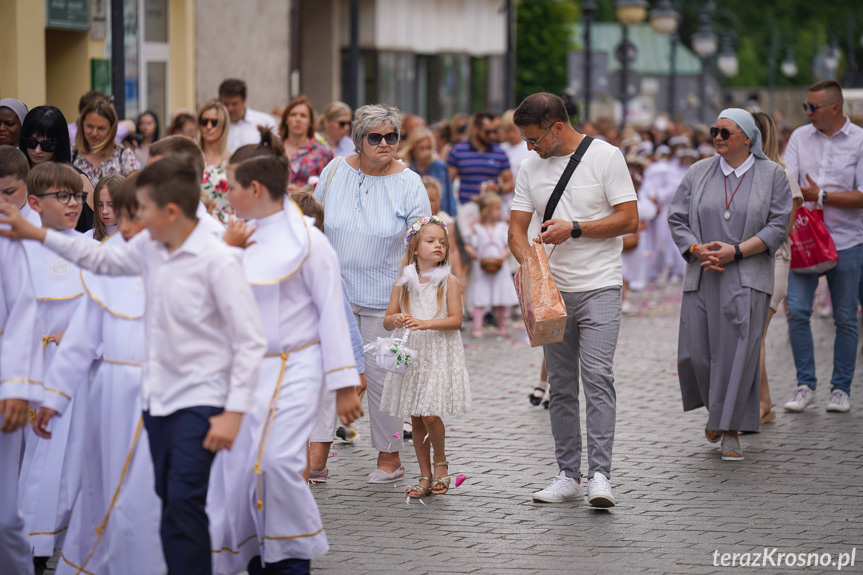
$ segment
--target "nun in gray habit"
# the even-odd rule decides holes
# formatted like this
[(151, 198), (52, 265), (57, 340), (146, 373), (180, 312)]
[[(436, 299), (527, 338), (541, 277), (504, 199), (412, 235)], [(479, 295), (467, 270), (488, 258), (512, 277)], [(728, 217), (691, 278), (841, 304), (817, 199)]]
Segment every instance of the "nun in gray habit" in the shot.
[(695, 163), (686, 173), (669, 207), (668, 221), (674, 241), (686, 261), (678, 345), (678, 369), (684, 412), (706, 406), (709, 414), (704, 434), (712, 444), (722, 439), (722, 460), (743, 460), (737, 431), (757, 431), (759, 427), (759, 352), (773, 288), (774, 254), (786, 237), (792, 203), (791, 190), (783, 168), (766, 157), (761, 147), (761, 135), (751, 114), (741, 109), (733, 108), (722, 111), (710, 130), (718, 155)]

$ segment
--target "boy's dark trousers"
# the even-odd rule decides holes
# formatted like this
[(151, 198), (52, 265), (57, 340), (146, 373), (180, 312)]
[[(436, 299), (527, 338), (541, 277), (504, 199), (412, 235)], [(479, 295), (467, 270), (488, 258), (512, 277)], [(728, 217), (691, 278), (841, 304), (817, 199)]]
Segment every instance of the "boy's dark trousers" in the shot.
[(268, 564), (264, 567), (261, 566), (261, 556), (255, 556), (250, 562), (247, 570), (250, 575), (309, 575), (310, 571), (310, 560), (302, 559), (287, 559), (274, 563)]
[(144, 420), (148, 434), (155, 474), (155, 490), (162, 501), (161, 538), (169, 575), (212, 575), (212, 555), (207, 516), (205, 510), (210, 472), (215, 453), (203, 449), (203, 443), (210, 427), (209, 418), (222, 413), (223, 408), (202, 406), (182, 409), (166, 416), (153, 416), (144, 411)]

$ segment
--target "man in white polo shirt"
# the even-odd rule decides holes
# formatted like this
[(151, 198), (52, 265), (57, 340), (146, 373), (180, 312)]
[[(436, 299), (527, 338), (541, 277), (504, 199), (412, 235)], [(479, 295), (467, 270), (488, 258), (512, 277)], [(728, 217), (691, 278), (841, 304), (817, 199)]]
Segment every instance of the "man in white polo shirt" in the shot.
[(260, 134), (256, 126), (262, 125), (270, 128), (278, 136), (278, 125), (272, 115), (246, 107), (247, 89), (245, 82), (239, 79), (226, 79), (219, 86), (219, 99), (227, 108), (230, 118), (230, 126), (227, 144), (229, 149), (232, 153), (244, 145), (260, 143)]
[(568, 317), (563, 341), (544, 346), (550, 392), (549, 410), (559, 473), (548, 487), (534, 494), (533, 500), (554, 503), (582, 499), (580, 463), (582, 442), (580, 429), (578, 387), (580, 373), (585, 395), (588, 462), (588, 502), (594, 507), (612, 507), (615, 503), (609, 480), (615, 427), (616, 399), (613, 376), (613, 361), (618, 335), (621, 312), (621, 269), (622, 235), (636, 232), (638, 227), (637, 197), (624, 158), (619, 150), (603, 141), (587, 139), (572, 128), (562, 100), (553, 94), (539, 93), (527, 97), (514, 112), (514, 120), (529, 148), (538, 154), (524, 160), (520, 167), (510, 214), (509, 245), (518, 262), (523, 261), (530, 246), (527, 231), (533, 212), (543, 216), (552, 193), (574, 154), (583, 158), (571, 175), (550, 218), (544, 218), (542, 238), (544, 243), (556, 246), (549, 263), (552, 275), (565, 303)]

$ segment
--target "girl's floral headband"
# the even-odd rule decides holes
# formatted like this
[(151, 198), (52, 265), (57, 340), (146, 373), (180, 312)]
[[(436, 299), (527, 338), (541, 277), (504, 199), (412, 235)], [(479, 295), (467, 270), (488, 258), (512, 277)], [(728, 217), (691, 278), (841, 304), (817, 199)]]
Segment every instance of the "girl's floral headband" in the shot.
[(430, 223), (434, 223), (440, 225), (448, 235), (446, 224), (442, 219), (435, 215), (424, 217), (414, 222), (409, 228), (405, 240), (406, 244), (409, 244), (413, 236), (420, 231), (423, 226)]

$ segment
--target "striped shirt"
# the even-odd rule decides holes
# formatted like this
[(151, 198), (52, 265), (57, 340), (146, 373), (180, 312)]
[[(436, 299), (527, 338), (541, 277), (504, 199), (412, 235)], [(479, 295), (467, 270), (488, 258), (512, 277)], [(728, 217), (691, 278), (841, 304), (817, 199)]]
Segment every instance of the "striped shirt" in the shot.
[(361, 176), (360, 172), (341, 159), (331, 183), (327, 185), (333, 162), (329, 163), (322, 172), (315, 190), (315, 199), (324, 205), (325, 234), (337, 253), (348, 299), (352, 304), (377, 309), (387, 309), (392, 287), (398, 276), (399, 265), (406, 249), (405, 238), (407, 227), (418, 218), (432, 214), (427, 193), (419, 176), (410, 170), (380, 177), (365, 175)]
[(496, 143), (492, 143), (490, 148), (483, 152), (477, 151), (471, 144), (469, 139), (455, 144), (450, 151), (447, 161), (448, 165), (457, 168), (460, 180), (459, 195), (459, 201), (464, 204), (479, 194), (482, 182), (490, 180), (497, 182), (500, 172), (511, 168), (506, 152)]

